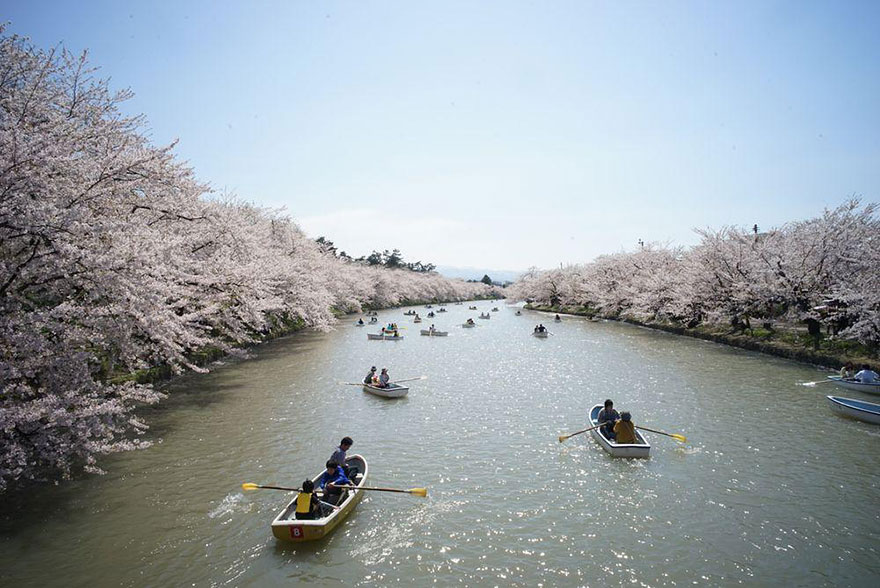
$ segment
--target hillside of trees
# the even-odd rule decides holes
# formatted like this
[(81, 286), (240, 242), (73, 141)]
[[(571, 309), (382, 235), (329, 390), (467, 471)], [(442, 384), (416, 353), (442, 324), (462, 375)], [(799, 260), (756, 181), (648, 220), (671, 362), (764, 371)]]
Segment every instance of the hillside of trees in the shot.
[(428, 270), (367, 263), (340, 257), (306, 235), (283, 212), (261, 208), (231, 196), (215, 194), (172, 154), (173, 145), (156, 147), (144, 136), (145, 118), (125, 116), (118, 106), (132, 95), (129, 91), (112, 92), (106, 81), (97, 78), (85, 55), (75, 56), (60, 48), (46, 52), (0, 30), (0, 384), (0, 491), (16, 480), (57, 479), (81, 468), (97, 472), (99, 455), (149, 445), (141, 436), (148, 426), (134, 414), (136, 407), (161, 400), (160, 391), (116, 376), (162, 364), (174, 371), (203, 370), (191, 358), (202, 349), (232, 352), (272, 332), (298, 325), (327, 330), (335, 321), (334, 312), (386, 307), (412, 301), (467, 299), (490, 294), (488, 286), (447, 279)]

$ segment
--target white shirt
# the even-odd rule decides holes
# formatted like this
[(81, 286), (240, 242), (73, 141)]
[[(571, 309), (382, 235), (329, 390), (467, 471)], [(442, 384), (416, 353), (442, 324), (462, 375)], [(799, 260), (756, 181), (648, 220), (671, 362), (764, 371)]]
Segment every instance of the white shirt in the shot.
[(865, 369), (860, 371), (855, 375), (855, 379), (863, 383), (873, 383), (877, 381), (879, 377), (877, 373), (869, 369)]

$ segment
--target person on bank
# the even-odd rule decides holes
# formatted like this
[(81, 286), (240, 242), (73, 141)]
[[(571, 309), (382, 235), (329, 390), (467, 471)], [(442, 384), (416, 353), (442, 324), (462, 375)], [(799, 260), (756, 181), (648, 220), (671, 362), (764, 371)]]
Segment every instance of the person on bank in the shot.
[(346, 453), (353, 446), (353, 440), (347, 436), (341, 440), (340, 444), (331, 455), (330, 460), (337, 462), (343, 470), (346, 476), (350, 476), (350, 472), (346, 462), (347, 457)]
[(376, 366), (372, 366), (370, 370), (366, 376), (365, 377), (363, 381), (364, 384), (372, 384), (374, 376), (376, 375)]
[(614, 426), (615, 423), (620, 417), (619, 413), (613, 408), (613, 401), (607, 398), (604, 404), (604, 408), (599, 413), (597, 419), (599, 424), (603, 425), (600, 430), (608, 439), (613, 440), (615, 439)]
[(614, 424), (613, 429), (615, 436), (615, 442), (623, 444), (636, 443), (637, 441), (634, 424), (631, 421), (631, 414), (625, 411), (620, 415), (620, 419)]
[(319, 486), (324, 492), (323, 501), (334, 506), (340, 502), (344, 489), (337, 487), (341, 485), (353, 485), (351, 481), (342, 470), (338, 463), (329, 459), (326, 463), (326, 470), (322, 474), (319, 480)]

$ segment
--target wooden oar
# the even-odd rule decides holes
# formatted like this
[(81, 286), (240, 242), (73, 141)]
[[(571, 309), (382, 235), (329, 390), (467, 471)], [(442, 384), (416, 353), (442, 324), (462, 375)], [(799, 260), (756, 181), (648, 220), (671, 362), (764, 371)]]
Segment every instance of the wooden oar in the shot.
[(363, 490), (380, 491), (400, 493), (407, 493), (422, 497), (427, 497), (427, 488), (398, 489), (374, 487), (353, 486), (343, 485), (337, 485), (334, 487), (355, 490)]
[(646, 427), (640, 425), (636, 425), (636, 428), (647, 431), (652, 432), (671, 437), (683, 443), (687, 442), (687, 438), (685, 436), (678, 434), (671, 434), (656, 430), (650, 429)]
[(606, 424), (604, 421), (603, 423), (571, 434), (559, 436), (558, 439), (560, 443), (571, 437), (587, 432), (600, 427)]
[(807, 386), (811, 387), (816, 385), (819, 384), (831, 383), (835, 381), (836, 380), (825, 379), (827, 380), (808, 382), (801, 383), (799, 384), (803, 386)]
[(425, 375), (421, 376), (412, 378), (402, 379), (389, 382), (391, 384), (395, 384), (403, 382), (407, 382), (411, 381), (422, 380), (427, 379), (428, 376)]
[[(260, 485), (253, 483), (243, 483), (242, 486), (243, 490), (269, 489), (276, 490), (291, 491), (302, 492), (301, 488), (296, 488), (282, 487), (266, 485)], [(341, 507), (319, 500), (320, 503), (338, 510)]]

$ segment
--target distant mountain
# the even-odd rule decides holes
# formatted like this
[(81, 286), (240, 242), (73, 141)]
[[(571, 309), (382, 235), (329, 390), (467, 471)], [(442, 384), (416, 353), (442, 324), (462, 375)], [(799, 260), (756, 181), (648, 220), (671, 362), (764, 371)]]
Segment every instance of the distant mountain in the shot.
[(498, 270), (482, 268), (460, 267), (438, 265), (435, 270), (445, 277), (476, 280), (480, 280), (486, 274), (495, 282), (515, 281), (524, 272), (511, 270)]

